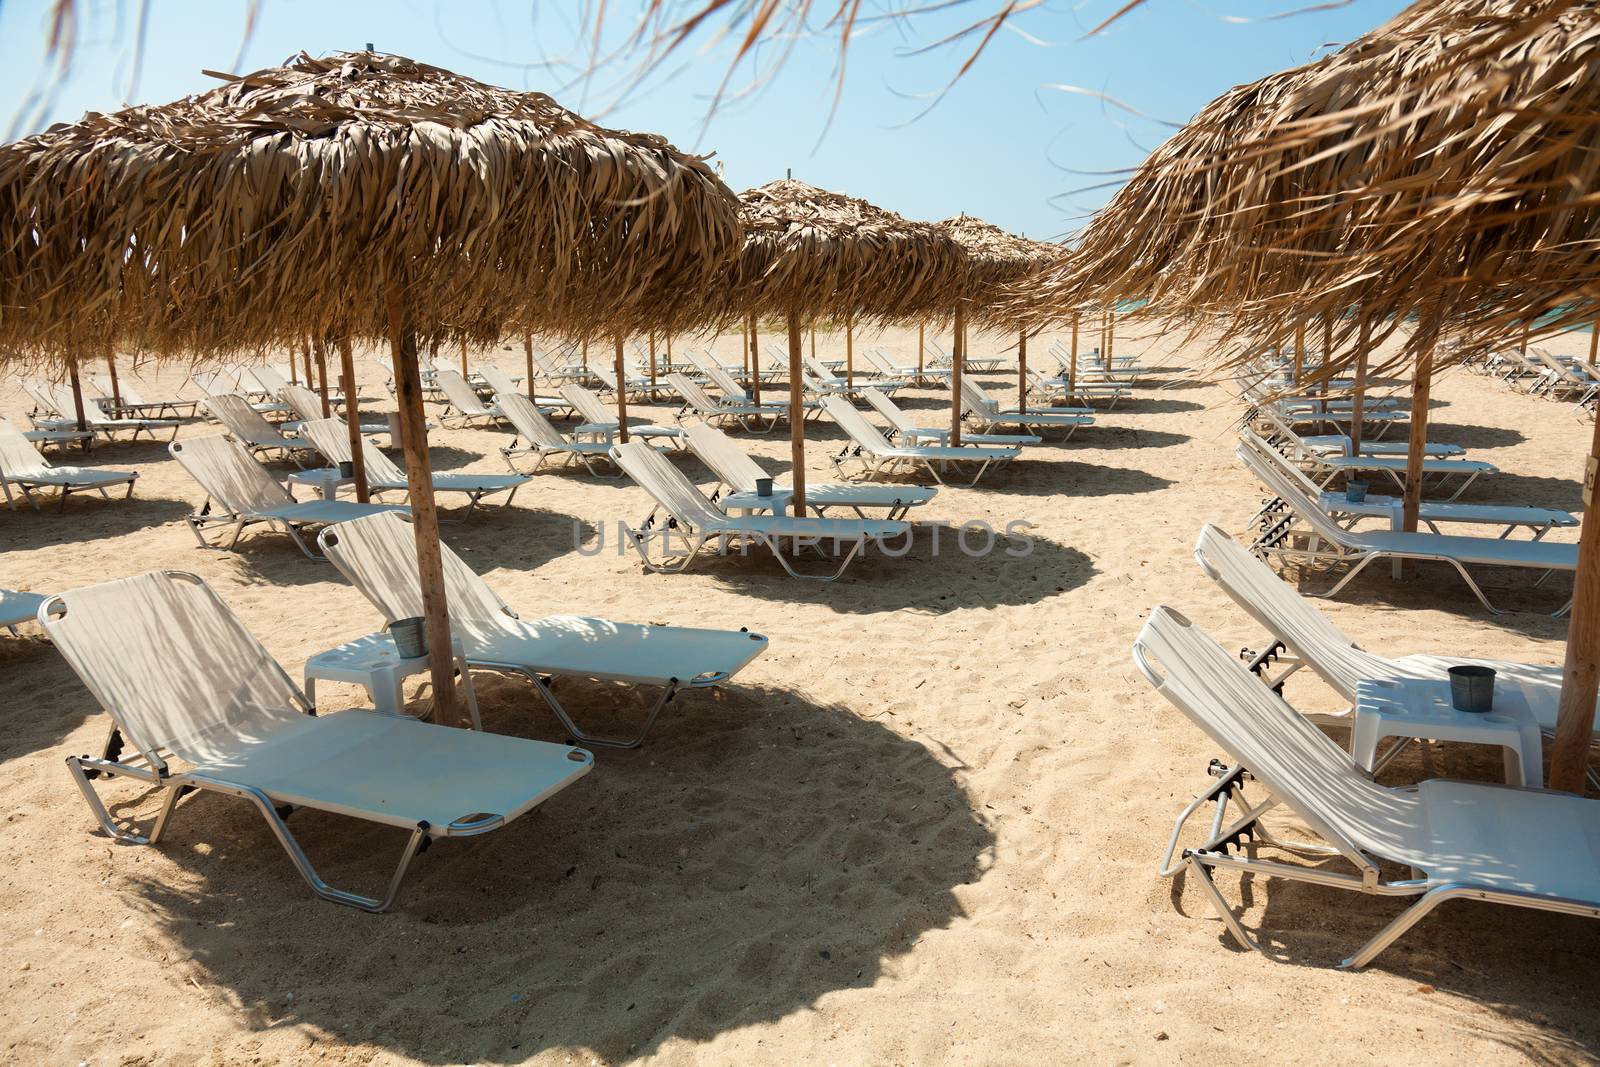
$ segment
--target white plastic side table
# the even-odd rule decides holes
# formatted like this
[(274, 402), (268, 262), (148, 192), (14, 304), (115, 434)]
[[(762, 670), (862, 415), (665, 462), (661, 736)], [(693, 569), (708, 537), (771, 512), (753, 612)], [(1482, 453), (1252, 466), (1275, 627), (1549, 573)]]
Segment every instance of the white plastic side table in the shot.
[[(366, 689), (376, 710), (382, 714), (405, 715), (402, 683), (405, 678), (429, 672), (429, 657), (401, 658), (391, 635), (387, 631), (368, 635), (316, 655), (307, 660), (304, 670), (304, 690), (308, 700), (315, 707), (315, 680), (320, 679), (360, 685)], [(452, 638), (452, 650), (455, 665), (460, 674), (473, 729), (482, 730), (481, 721), (472, 681), (458, 638)]]
[(1386, 737), (1453, 741), (1500, 746), (1504, 751), (1505, 778), (1508, 783), (1542, 788), (1542, 735), (1522, 689), (1516, 683), (1496, 678), (1492, 712), (1482, 714), (1458, 711), (1452, 706), (1449, 679), (1390, 678), (1358, 682), (1351, 745), (1352, 758), (1368, 772), (1375, 768), (1379, 743)]
[(297, 471), (288, 475), (286, 481), (293, 484), (311, 485), (317, 489), (324, 500), (334, 500), (340, 488), (354, 485), (354, 477), (342, 477), (337, 468), (318, 468)]
[(763, 512), (769, 512), (781, 516), (790, 514), (792, 509), (793, 488), (774, 486), (771, 496), (763, 497), (752, 491), (745, 491), (729, 494), (723, 497), (720, 502), (724, 508), (730, 511), (737, 510), (743, 515), (749, 516)]

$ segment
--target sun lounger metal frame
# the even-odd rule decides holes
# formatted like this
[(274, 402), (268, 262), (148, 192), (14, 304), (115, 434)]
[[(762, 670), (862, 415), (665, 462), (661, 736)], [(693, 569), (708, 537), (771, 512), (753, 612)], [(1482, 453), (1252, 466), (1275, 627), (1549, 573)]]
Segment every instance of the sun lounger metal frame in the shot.
[[(997, 468), (1020, 456), (1021, 447), (958, 446), (894, 446), (844, 397), (830, 396), (823, 399), (823, 408), (845, 432), (849, 440), (840, 451), (829, 456), (830, 461), (842, 477), (872, 479), (891, 476), (899, 472), (924, 470), (939, 484), (946, 484), (939, 468), (960, 468), (964, 464), (978, 465), (969, 484), (975, 485), (992, 465)], [(852, 463), (859, 465), (853, 476), (848, 466)]]
[(19, 429), (0, 426), (0, 489), (10, 510), (17, 510), (13, 486), (36, 512), (41, 510), (35, 492), (41, 489), (56, 489), (59, 495), (58, 510), (64, 512), (68, 497), (74, 493), (97, 492), (106, 500), (113, 499), (106, 489), (126, 483), (127, 489), (123, 499), (131, 498), (139, 472), (89, 468), (52, 466)]

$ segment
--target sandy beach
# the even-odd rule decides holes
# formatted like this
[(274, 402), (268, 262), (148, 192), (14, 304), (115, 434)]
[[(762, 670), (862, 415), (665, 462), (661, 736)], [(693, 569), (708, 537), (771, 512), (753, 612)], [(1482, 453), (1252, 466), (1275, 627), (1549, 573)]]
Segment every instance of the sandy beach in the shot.
[[(1171, 823), (1221, 752), (1148, 686), (1129, 660), (1129, 646), (1153, 606), (1177, 606), (1230, 649), (1260, 648), (1264, 636), (1195, 565), (1190, 550), (1203, 522), (1239, 532), (1264, 493), (1231, 456), (1241, 406), (1227, 389), (1189, 374), (1200, 353), (1159, 338), (1123, 338), (1116, 348), (1149, 368), (1136, 393), (1065, 443), (1048, 442), (974, 487), (950, 485), (919, 514), (915, 545), (903, 559), (870, 554), (832, 585), (792, 581), (766, 556), (705, 561), (682, 575), (650, 574), (617, 549), (615, 523), (643, 519), (651, 504), (629, 480), (543, 473), (514, 500), (443, 528), (444, 540), (524, 616), (571, 612), (637, 622), (753, 629), (771, 648), (724, 687), (681, 695), (638, 751), (598, 750), (594, 773), (502, 832), (438, 844), (418, 861), (394, 911), (374, 916), (316, 901), (253, 809), (211, 794), (185, 799), (159, 848), (119, 847), (100, 835), (61, 761), (99, 748), (109, 720), (34, 624), (0, 639), (0, 845), (0, 1049), (14, 1063), (468, 1062), (1007, 1063), (1194, 1061), (1580, 1062), (1597, 1058), (1600, 923), (1470, 902), (1448, 904), (1359, 974), (1334, 969), (1404, 904), (1297, 883), (1219, 880), (1266, 953), (1239, 952), (1196, 886), (1156, 875)], [(74, 499), (63, 514), (0, 511), (0, 585), (46, 593), (163, 567), (202, 575), (296, 679), (308, 656), (380, 627), (380, 615), (328, 565), (309, 562), (281, 535), (248, 536), (236, 552), (198, 549), (182, 521), (203, 495), (158, 443), (104, 445), (58, 460), (141, 472), (132, 502)], [(1524, 575), (1488, 573), (1485, 588), (1517, 612), (1492, 618), (1447, 568), (1425, 566), (1400, 583), (1375, 566), (1322, 609), (1365, 647), (1387, 654), (1437, 652), (1561, 663), (1568, 578), (1534, 591)], [(1580, 476), (1593, 425), (1572, 410), (1456, 368), (1435, 380), (1431, 436), (1499, 466), (1464, 498), (1581, 509)], [(403, 835), (308, 811), (294, 816), (303, 845), (334, 883), (372, 888), (386, 878)], [(565, 733), (526, 683), (483, 674), (476, 686), (488, 730), (559, 742)], [(1499, 753), (1457, 745), (1418, 745), (1380, 775), (1390, 785), (1443, 776), (1500, 780)], [(431, 436), (436, 469), (501, 471), (506, 430), (440, 429)], [(947, 527), (1030, 523), (1031, 552), (968, 556)], [(600, 726), (637, 718), (638, 702), (601, 687), (570, 687), (566, 702)], [(843, 435), (828, 421), (809, 425), (808, 478), (827, 481)], [(149, 366), (133, 378), (147, 395), (194, 394), (179, 366)], [(771, 470), (786, 471), (789, 445), (783, 432), (735, 436)], [(149, 819), (158, 802), (124, 782), (106, 790), (118, 817)], [(1286, 695), (1302, 711), (1337, 710), (1333, 692), (1297, 675)], [(915, 388), (901, 402), (928, 426), (948, 423), (947, 397)], [(367, 410), (395, 409), (369, 352), (357, 352)], [(29, 406), (10, 374), (0, 385), (0, 413), (20, 420)], [(321, 708), (359, 706), (359, 689), (322, 683)], [(915, 332), (860, 338), (914, 359)], [(522, 373), (519, 343), (471, 356)], [(994, 395), (1015, 394), (1014, 372), (978, 376)], [(1588, 335), (1567, 335), (1548, 347), (1586, 352)], [(822, 334), (819, 355), (843, 356), (843, 337)], [(974, 334), (974, 357), (1010, 342)], [(696, 481), (711, 479), (693, 458), (673, 458)], [(664, 403), (638, 412), (666, 422), (675, 410)], [(738, 337), (721, 336), (716, 350), (735, 359)], [(180, 440), (218, 432), (195, 422)]]

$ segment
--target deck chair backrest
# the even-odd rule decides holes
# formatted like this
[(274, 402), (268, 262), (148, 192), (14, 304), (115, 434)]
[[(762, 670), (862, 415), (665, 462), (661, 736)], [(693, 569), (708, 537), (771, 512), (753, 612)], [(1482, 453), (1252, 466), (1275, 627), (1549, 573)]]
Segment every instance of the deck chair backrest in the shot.
[(961, 382), (962, 401), (965, 406), (986, 414), (996, 413), (998, 409), (998, 404), (984, 393), (982, 389), (968, 379), (963, 378)]
[(614, 392), (619, 391), (620, 385), (611, 367), (596, 364), (591, 367), (591, 373), (607, 388)]
[(892, 447), (879, 429), (868, 421), (863, 414), (853, 407), (847, 399), (839, 396), (824, 396), (821, 402), (826, 412), (856, 444), (870, 451), (878, 453), (892, 451)]
[(23, 381), (22, 388), (37, 409), (47, 414), (65, 418), (75, 414), (71, 409), (70, 402), (66, 411), (60, 408), (60, 400), (54, 389), (44, 382)]
[(265, 365), (260, 365), (247, 368), (245, 372), (256, 382), (261, 391), (274, 397), (281, 397), (283, 391), (290, 383), (276, 368)]
[(531, 400), (518, 393), (497, 395), (499, 404), (515, 431), (533, 445), (543, 447), (563, 447), (568, 443)]
[(222, 510), (231, 515), (252, 514), (293, 502), (291, 494), (272, 477), (270, 473), (238, 444), (220, 435), (171, 442), (169, 452)]
[[(424, 615), (414, 528), (408, 519), (394, 512), (382, 512), (341, 523), (322, 531), (318, 543), (332, 564), (390, 622)], [(469, 620), (499, 620), (508, 617), (508, 610), (502, 600), (446, 544), (440, 543), (447, 604), (452, 621), (458, 625)]]
[(493, 413), (481, 401), (473, 388), (456, 370), (443, 368), (436, 371), (435, 382), (444, 393), (451, 405), (466, 415), (488, 415)]
[(715, 413), (721, 406), (708, 395), (699, 385), (680, 373), (675, 372), (666, 376), (667, 380), (692, 408), (703, 414)]
[(1336, 546), (1349, 547), (1352, 542), (1350, 535), (1336, 524), (1321, 507), (1319, 502), (1307, 495), (1300, 487), (1283, 476), (1276, 466), (1261, 456), (1249, 444), (1241, 443), (1236, 450), (1236, 455), (1273, 495), (1277, 497), (1319, 535)]
[(808, 354), (801, 354), (802, 365), (811, 375), (824, 382), (834, 380), (835, 374), (814, 357)]
[(887, 420), (899, 433), (913, 433), (919, 429), (912, 421), (890, 398), (874, 387), (867, 387), (861, 393), (869, 405)]
[(1239, 434), (1241, 443), (1256, 453), (1264, 462), (1273, 466), (1284, 476), (1299, 486), (1310, 500), (1319, 500), (1322, 490), (1298, 467), (1266, 440), (1248, 429), (1242, 429)]
[(1355, 864), (1371, 866), (1365, 854), (1398, 858), (1411, 851), (1407, 832), (1416, 826), (1419, 812), (1416, 797), (1377, 785), (1322, 731), (1260, 682), (1234, 657), (1179, 613), (1165, 606), (1156, 608), (1134, 644), (1133, 659), (1155, 688), (1264, 785), (1271, 794), (1294, 809), (1313, 829)]
[(1267, 565), (1213, 524), (1204, 525), (1193, 552), (1199, 567), (1233, 599), (1236, 604), (1298, 655), (1304, 657), (1319, 676), (1348, 700), (1354, 701), (1357, 681), (1383, 675), (1383, 662), (1362, 650), (1309, 601), (1301, 596)]
[(545, 376), (551, 378), (560, 378), (564, 372), (557, 368), (549, 354), (536, 348), (533, 354), (536, 368)]
[(573, 382), (562, 386), (559, 390), (560, 395), (573, 409), (584, 422), (597, 425), (613, 424), (617, 422), (617, 412), (607, 407), (598, 395), (585, 387)]
[(728, 372), (719, 365), (715, 365), (708, 362), (705, 367), (708, 379), (730, 400), (741, 403), (749, 401), (749, 395)]
[[(352, 461), (353, 455), (350, 445), (348, 426), (342, 418), (334, 417), (327, 419), (311, 420), (301, 424), (298, 431), (332, 465)], [(392, 460), (368, 440), (362, 438), (363, 465), (369, 485), (406, 485), (406, 475)]]
[(651, 445), (642, 441), (631, 441), (612, 447), (611, 455), (618, 465), (679, 523), (691, 530), (701, 530), (722, 525), (726, 519), (695, 485), (691, 482)]
[(15, 478), (50, 470), (50, 464), (21, 431), (8, 423), (0, 427), (0, 475)]
[(209, 587), (196, 576), (173, 571), (154, 571), (52, 596), (41, 608), (41, 622), (54, 645), (117, 724), (125, 739), (159, 767), (163, 750), (197, 765), (227, 759), (282, 729), (304, 720), (305, 699), (277, 662)]
[(766, 472), (728, 436), (707, 421), (686, 426), (685, 434), (691, 449), (721, 480), (736, 492), (755, 492), (757, 479), (767, 477)]
[(497, 366), (490, 364), (478, 365), (477, 372), (496, 394), (518, 394), (519, 390), (516, 383), (510, 375)]
[(317, 420), (324, 417), (320, 395), (305, 386), (297, 385), (286, 385), (282, 393), (283, 399), (300, 420)]
[(205, 396), (226, 395), (232, 393), (237, 387), (237, 375), (230, 367), (215, 371), (204, 371), (191, 374), (191, 379)]
[(204, 403), (226, 429), (245, 442), (254, 443), (275, 441), (283, 438), (283, 434), (264, 419), (244, 397), (230, 394), (208, 396)]

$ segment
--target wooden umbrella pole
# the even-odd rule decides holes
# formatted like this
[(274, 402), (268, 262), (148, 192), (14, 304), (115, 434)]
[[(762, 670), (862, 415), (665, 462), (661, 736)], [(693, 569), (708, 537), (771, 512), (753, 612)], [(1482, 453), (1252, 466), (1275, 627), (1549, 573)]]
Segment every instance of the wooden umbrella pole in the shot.
[(1585, 497), (1563, 675), (1554, 740), (1550, 747), (1549, 788), (1583, 794), (1594, 727), (1597, 694), (1600, 690), (1600, 518), (1592, 501), (1596, 469), (1600, 469), (1600, 419), (1597, 419), (1584, 474)]
[(670, 334), (665, 337), (665, 349), (666, 363), (669, 373), (673, 365), (671, 337)]
[(531, 401), (536, 393), (534, 387), (535, 373), (533, 354), (533, 338), (531, 332), (525, 332), (523, 342), (525, 354), (525, 366), (527, 394)]
[(1417, 530), (1422, 488), (1424, 451), (1427, 439), (1428, 404), (1431, 384), (1433, 349), (1437, 339), (1438, 320), (1436, 312), (1424, 311), (1424, 319), (1420, 324), (1423, 342), (1416, 359), (1410, 416), (1410, 425), (1403, 509), (1403, 530), (1410, 532)]
[(847, 391), (853, 392), (853, 317), (848, 312), (845, 317), (846, 349)]
[(1355, 376), (1353, 390), (1350, 429), (1351, 450), (1353, 455), (1359, 455), (1361, 449), (1364, 418), (1364, 404), (1367, 385), (1369, 355), (1368, 348), (1370, 336), (1370, 320), (1364, 313), (1360, 321), (1357, 345)]
[(1071, 335), (1068, 377), (1068, 402), (1075, 398), (1076, 377), (1079, 343), (1079, 314), (1075, 311), (1072, 316), (1071, 325)]
[(308, 335), (304, 341), (302, 347), (302, 356), (304, 364), (304, 380), (307, 388), (311, 388), (314, 384), (312, 348), (312, 340)]
[(106, 358), (112, 395), (113, 408), (120, 410), (122, 403), (114, 348), (107, 347)]
[(1299, 387), (1304, 370), (1305, 338), (1305, 324), (1304, 319), (1296, 322), (1294, 343), (1295, 347), (1294, 359), (1295, 363), (1297, 388)]
[[(1333, 317), (1331, 312), (1324, 312), (1323, 317), (1323, 365), (1325, 369), (1331, 364), (1333, 353)], [(1324, 375), (1321, 385), (1321, 394), (1325, 397), (1329, 389), (1331, 375)]]
[(1115, 316), (1114, 307), (1108, 307), (1106, 325), (1106, 343), (1104, 351), (1104, 369), (1110, 373), (1113, 363), (1113, 356), (1115, 340)]
[(468, 344), (465, 338), (463, 338), (460, 345), (460, 354), (461, 374), (464, 380), (469, 378), (468, 353)]
[(364, 446), (360, 423), (359, 400), (354, 368), (352, 341), (347, 335), (338, 341), (343, 393), (345, 399), (344, 415), (346, 420), (352, 456), (354, 484), (357, 502), (369, 503), (369, 492), (366, 476), (364, 456)]
[(1020, 412), (1026, 413), (1027, 378), (1027, 333), (1024, 329), (1019, 331), (1018, 348), (1018, 393), (1019, 401), (1018, 408)]
[(391, 298), (389, 310), (391, 357), (394, 365), (401, 432), (415, 542), (437, 723), (454, 726), (461, 721), (455, 697), (452, 645), (437, 514), (434, 497), (415, 332), (407, 316), (403, 297)]
[(655, 343), (655, 333), (651, 330), (647, 335), (647, 350), (650, 367), (649, 371), (650, 393), (652, 401), (656, 398), (657, 374), (657, 367)]
[(625, 443), (629, 440), (628, 433), (626, 394), (626, 381), (624, 373), (624, 338), (620, 333), (614, 336), (614, 373), (617, 384), (616, 399), (618, 414), (618, 438), (621, 443)]
[(789, 416), (791, 443), (791, 470), (790, 479), (793, 492), (791, 514), (798, 517), (805, 515), (805, 460), (803, 382), (801, 373), (802, 353), (802, 339), (798, 314), (791, 309), (786, 316), (788, 355)]
[(748, 319), (748, 356), (752, 404), (758, 405), (761, 401), (760, 382), (761, 375), (759, 357), (757, 320), (755, 315), (750, 315)]
[(88, 430), (78, 366), (75, 358), (68, 362), (69, 381), (73, 399), (77, 431), (81, 432)]
[(581, 342), (581, 360), (583, 369), (587, 374), (589, 367), (589, 341), (587, 337)]
[(925, 325), (919, 321), (918, 328), (917, 357), (917, 366), (919, 385), (924, 372)]
[(750, 380), (748, 316), (741, 324), (740, 343), (740, 353), (742, 373), (744, 382), (748, 385)]
[(816, 331), (814, 325), (809, 331), (810, 356), (814, 361), (816, 357)]
[[(332, 417), (332, 409), (328, 384), (327, 375), (326, 342), (319, 338), (313, 342), (315, 355), (318, 386), (320, 398), (321, 412), (324, 419)], [(348, 404), (349, 396), (347, 391), (346, 398)]]
[(949, 440), (950, 447), (959, 447), (962, 418), (962, 406), (961, 387), (966, 356), (964, 344), (965, 316), (964, 302), (958, 300), (956, 305), (952, 340), (953, 350), (951, 388), (951, 432)]

